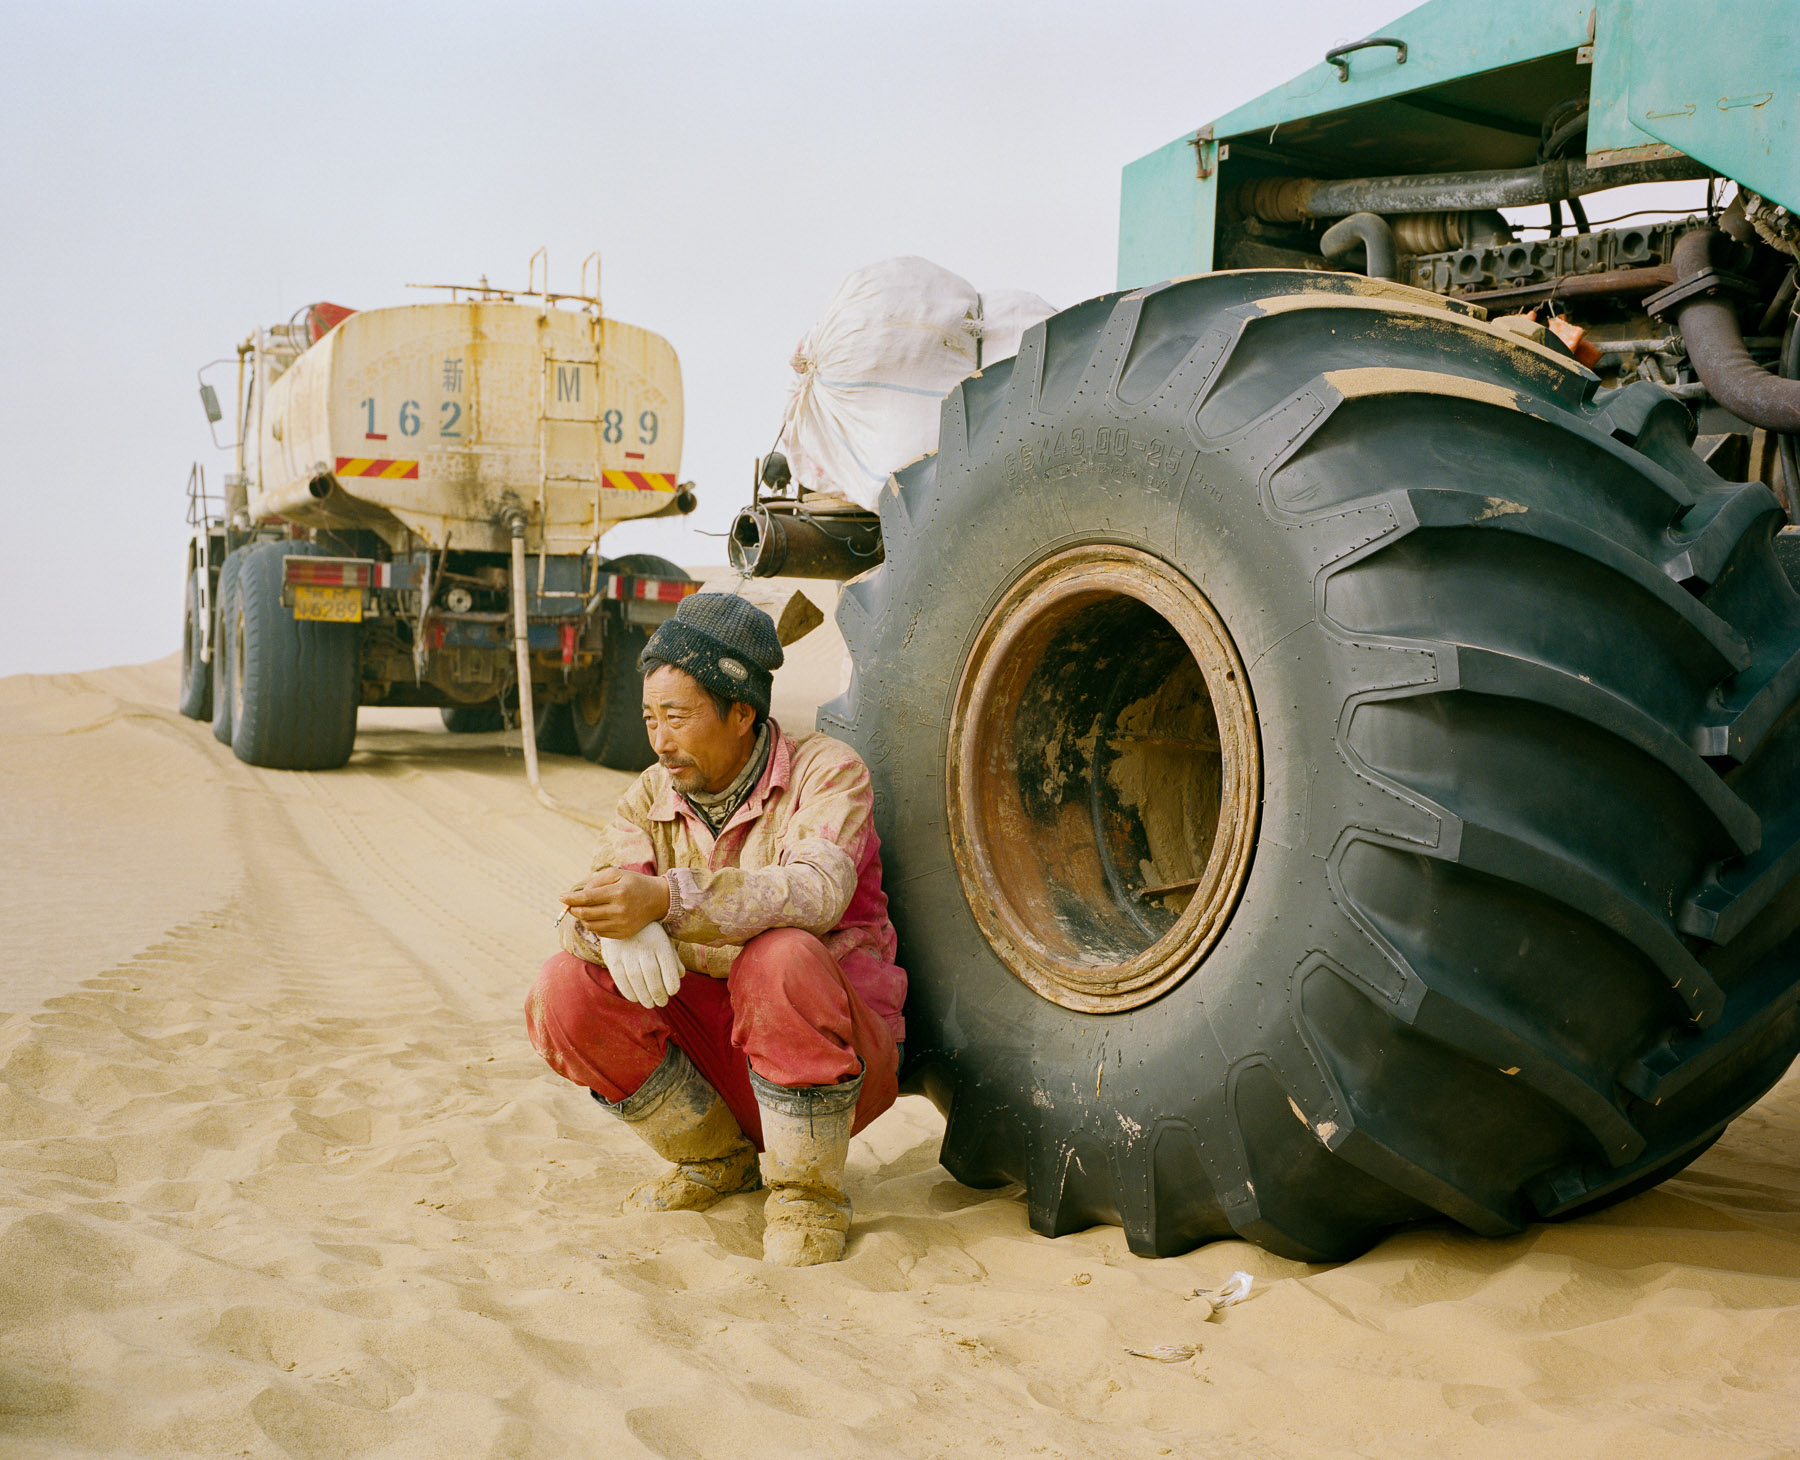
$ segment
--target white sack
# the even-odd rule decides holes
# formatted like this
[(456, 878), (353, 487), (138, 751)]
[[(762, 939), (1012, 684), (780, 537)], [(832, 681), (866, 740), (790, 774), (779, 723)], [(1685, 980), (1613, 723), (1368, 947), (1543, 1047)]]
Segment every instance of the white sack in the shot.
[(871, 509), (890, 472), (937, 447), (940, 402), (951, 388), (979, 367), (991, 364), (1016, 354), (1024, 330), (1055, 311), (1044, 299), (1021, 290), (980, 294), (965, 280), (919, 257), (887, 259), (854, 272), (842, 281), (821, 318), (802, 339), (790, 362), (794, 374), (779, 442), (797, 482), (814, 491), (839, 494)]
[(983, 334), (982, 367), (1016, 356), (1026, 329), (1055, 312), (1054, 307), (1032, 292), (1019, 290), (999, 290), (980, 294)]

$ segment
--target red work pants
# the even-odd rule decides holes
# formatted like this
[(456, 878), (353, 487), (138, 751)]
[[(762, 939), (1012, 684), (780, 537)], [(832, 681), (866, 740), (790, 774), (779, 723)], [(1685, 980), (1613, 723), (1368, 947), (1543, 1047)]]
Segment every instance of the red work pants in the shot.
[(795, 1087), (832, 1085), (865, 1071), (853, 1126), (858, 1131), (893, 1103), (897, 1093), (898, 1051), (890, 1028), (864, 1003), (821, 940), (803, 930), (776, 927), (748, 941), (724, 981), (689, 971), (667, 1006), (647, 1009), (621, 996), (605, 968), (561, 951), (545, 963), (524, 1005), (533, 1047), (558, 1074), (616, 1104), (635, 1091), (659, 1064), (672, 1040), (722, 1096), (746, 1135), (762, 1150), (760, 1114), (749, 1079), (750, 1068), (770, 1083)]

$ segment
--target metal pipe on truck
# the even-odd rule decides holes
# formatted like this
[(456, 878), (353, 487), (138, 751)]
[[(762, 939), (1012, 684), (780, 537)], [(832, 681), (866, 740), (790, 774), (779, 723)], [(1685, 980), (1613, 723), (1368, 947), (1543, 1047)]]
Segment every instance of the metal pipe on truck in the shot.
[(879, 516), (868, 512), (811, 513), (800, 507), (759, 503), (740, 510), (728, 534), (728, 556), (732, 567), (749, 577), (779, 576), (847, 580), (878, 566), (884, 560)]
[(1369, 278), (1392, 279), (1396, 278), (1397, 258), (1394, 231), (1384, 219), (1375, 213), (1359, 212), (1342, 219), (1324, 233), (1320, 247), (1326, 258), (1346, 260), (1360, 243), (1365, 255), (1365, 273)]
[(1527, 168), (1336, 180), (1274, 177), (1256, 178), (1239, 185), (1232, 196), (1241, 212), (1271, 223), (1297, 223), (1358, 213), (1395, 214), (1532, 206), (1630, 184), (1703, 178), (1708, 175), (1704, 166), (1685, 156), (1590, 169), (1581, 160), (1558, 160)]

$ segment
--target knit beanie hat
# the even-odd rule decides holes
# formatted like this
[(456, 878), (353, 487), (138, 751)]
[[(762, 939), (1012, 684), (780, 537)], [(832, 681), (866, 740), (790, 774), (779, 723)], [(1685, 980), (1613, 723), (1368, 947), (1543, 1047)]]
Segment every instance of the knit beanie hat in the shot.
[(704, 689), (752, 706), (760, 717), (769, 713), (773, 670), (781, 666), (785, 658), (773, 620), (764, 611), (735, 594), (702, 591), (682, 599), (674, 616), (659, 627), (639, 656), (638, 667), (643, 671), (662, 663), (687, 671)]

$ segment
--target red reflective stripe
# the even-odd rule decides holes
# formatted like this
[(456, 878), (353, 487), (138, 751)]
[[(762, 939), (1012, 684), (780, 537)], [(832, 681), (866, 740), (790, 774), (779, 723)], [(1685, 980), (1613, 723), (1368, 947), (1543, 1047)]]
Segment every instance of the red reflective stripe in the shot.
[(298, 556), (286, 558), (284, 565), (285, 580), (289, 585), (312, 586), (337, 586), (366, 588), (372, 586), (390, 586), (391, 573), (388, 566), (364, 562), (347, 563), (324, 561)]
[[(385, 477), (391, 480), (408, 480), (417, 479), (419, 475), (419, 461), (415, 460), (388, 458), (343, 457), (336, 457), (335, 473), (341, 477)], [(389, 474), (396, 465), (403, 466), (403, 470)]]
[(701, 589), (702, 584), (689, 580), (672, 580), (629, 577), (625, 575), (612, 575), (602, 596), (614, 600), (631, 599), (676, 603)]
[(611, 490), (644, 491), (673, 493), (677, 486), (673, 475), (665, 473), (655, 473), (609, 468), (602, 471), (602, 484)]

